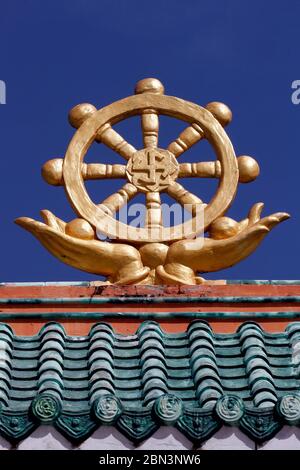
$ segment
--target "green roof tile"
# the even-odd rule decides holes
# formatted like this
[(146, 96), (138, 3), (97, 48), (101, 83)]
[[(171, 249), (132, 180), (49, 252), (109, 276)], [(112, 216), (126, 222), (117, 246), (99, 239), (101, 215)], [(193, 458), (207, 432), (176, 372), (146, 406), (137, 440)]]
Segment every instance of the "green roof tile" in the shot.
[(201, 321), (192, 322), (185, 333), (167, 334), (153, 320), (142, 323), (135, 335), (125, 336), (115, 333), (110, 324), (100, 323), (94, 326), (87, 337), (68, 337), (59, 323), (48, 323), (35, 337), (17, 337), (8, 325), (0, 324), (0, 432), (7, 440), (16, 441), (22, 439), (42, 423), (51, 423), (72, 441), (77, 442), (87, 438), (98, 426), (106, 424), (115, 425), (119, 431), (136, 443), (148, 437), (161, 425), (175, 426), (194, 442), (201, 443), (219, 429), (221, 425), (237, 426), (258, 443), (270, 438), (285, 424), (300, 425), (300, 323), (291, 323), (284, 333), (269, 334), (253, 322), (244, 323), (234, 334), (215, 334), (207, 322)]

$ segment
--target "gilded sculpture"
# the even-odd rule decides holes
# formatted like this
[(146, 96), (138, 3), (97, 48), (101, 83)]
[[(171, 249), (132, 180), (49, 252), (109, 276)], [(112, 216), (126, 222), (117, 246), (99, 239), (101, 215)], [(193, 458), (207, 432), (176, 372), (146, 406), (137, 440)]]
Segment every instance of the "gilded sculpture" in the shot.
[[(232, 113), (224, 103), (213, 102), (203, 107), (175, 97), (165, 95), (162, 83), (154, 77), (138, 81), (135, 88), (135, 94), (98, 110), (93, 105), (85, 103), (75, 106), (69, 113), (70, 124), (77, 130), (69, 145), (65, 157), (51, 160), (45, 163), (42, 169), (42, 176), (48, 184), (64, 187), (69, 200), (78, 218), (66, 223), (48, 210), (41, 211), (44, 223), (26, 217), (16, 218), (16, 223), (32, 233), (52, 254), (65, 263), (83, 271), (107, 277), (105, 283), (120, 284), (140, 284), (193, 285), (208, 282), (198, 274), (220, 270), (234, 265), (252, 253), (271, 229), (290, 216), (286, 213), (280, 212), (261, 218), (262, 202), (252, 206), (247, 217), (239, 222), (225, 216), (236, 194), (238, 183), (250, 183), (259, 175), (259, 165), (251, 156), (236, 157), (232, 144), (224, 128), (232, 120)], [(144, 193), (146, 213), (144, 227), (135, 227), (116, 220), (115, 214), (138, 193)], [(160, 195), (164, 192), (190, 211), (192, 216), (190, 220), (172, 227), (163, 227)], [(91, 179), (103, 179), (108, 178), (124, 179), (125, 183), (118, 191), (105, 199), (101, 204), (93, 202), (87, 193), (84, 182)], [(165, 115), (182, 120), (188, 124), (179, 137), (168, 145), (167, 149), (161, 149), (158, 144), (159, 128), (159, 115)], [(208, 204), (179, 184), (180, 178), (217, 178), (219, 182), (216, 193)], [(137, 150), (120, 135), (113, 127), (117, 122), (140, 114), (144, 148)], [(127, 164), (84, 163), (84, 157), (94, 140), (107, 146), (124, 158)], [(180, 163), (180, 155), (203, 139), (207, 139), (215, 151), (216, 161), (193, 163)], [(102, 241), (98, 235), (99, 230), (107, 236), (108, 240)]]

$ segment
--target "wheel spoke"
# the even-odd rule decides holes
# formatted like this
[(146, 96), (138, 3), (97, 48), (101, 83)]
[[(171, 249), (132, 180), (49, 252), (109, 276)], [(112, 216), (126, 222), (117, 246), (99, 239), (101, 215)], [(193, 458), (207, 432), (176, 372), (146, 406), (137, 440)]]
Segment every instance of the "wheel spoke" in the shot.
[[(154, 148), (158, 146), (159, 120), (157, 110), (150, 108), (142, 111), (141, 119), (141, 123), (143, 135), (143, 139), (144, 147), (147, 148), (147, 147)], [(160, 95), (164, 94), (164, 86), (159, 80), (151, 78), (141, 80), (136, 84), (135, 89), (135, 94), (143, 94), (148, 95), (151, 99), (151, 95), (154, 94)]]
[(153, 109), (144, 110), (141, 116), (141, 124), (143, 135), (143, 141), (145, 149), (148, 147), (153, 148), (158, 147), (159, 120), (157, 112)]
[(146, 210), (145, 227), (151, 229), (161, 229), (162, 225), (162, 218), (161, 201), (159, 192), (146, 192)]
[(183, 153), (193, 146), (196, 143), (204, 136), (204, 132), (198, 124), (194, 123), (188, 127), (180, 134), (178, 138), (168, 145), (168, 150), (173, 153), (175, 157), (179, 157)]
[(127, 183), (115, 193), (106, 198), (99, 206), (104, 209), (107, 214), (112, 215), (119, 210), (136, 195), (138, 191), (136, 187), (130, 183)]
[(130, 144), (108, 124), (106, 124), (101, 128), (100, 128), (97, 134), (96, 140), (106, 145), (128, 161), (137, 150)]
[(90, 164), (82, 163), (82, 176), (84, 180), (107, 179), (111, 179), (126, 178), (126, 166), (122, 165), (114, 164), (115, 165), (107, 164)]
[(184, 188), (183, 186), (176, 182), (175, 182), (170, 185), (166, 191), (168, 195), (172, 197), (178, 202), (187, 210), (192, 213), (194, 217), (199, 209), (199, 207), (204, 205), (203, 201), (195, 195)]
[[(104, 179), (108, 178), (111, 179), (126, 178), (126, 166), (117, 164), (112, 165), (110, 164), (93, 164), (81, 163), (81, 175), (84, 180)], [(64, 162), (62, 158), (57, 158), (48, 161), (43, 165), (42, 170), (42, 175), (46, 182), (49, 184), (57, 186), (64, 186), (63, 170), (63, 166)]]
[(181, 178), (192, 177), (213, 178), (217, 178), (221, 176), (221, 165), (219, 161), (215, 161), (210, 162), (192, 163), (183, 163), (179, 164), (179, 172), (178, 177)]

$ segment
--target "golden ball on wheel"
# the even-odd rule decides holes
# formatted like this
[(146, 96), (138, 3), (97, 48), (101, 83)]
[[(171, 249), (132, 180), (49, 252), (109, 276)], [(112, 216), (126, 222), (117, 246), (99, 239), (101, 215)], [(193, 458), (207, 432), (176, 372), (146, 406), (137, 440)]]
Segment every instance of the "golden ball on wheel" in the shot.
[(219, 102), (211, 102), (206, 105), (206, 109), (211, 112), (212, 115), (218, 120), (220, 124), (224, 127), (230, 123), (232, 119), (232, 113), (230, 109), (226, 104)]
[(233, 236), (237, 234), (239, 225), (234, 219), (227, 217), (219, 217), (210, 225), (209, 232), (212, 239), (218, 240), (225, 239)]
[(59, 158), (55, 159), (53, 159), (46, 162), (43, 166), (41, 171), (43, 179), (49, 184), (57, 186), (63, 184), (63, 159)]
[(78, 218), (69, 222), (66, 226), (65, 233), (70, 236), (84, 240), (91, 240), (95, 238), (95, 233), (93, 228), (86, 220), (79, 218)]
[(138, 81), (135, 87), (135, 94), (150, 93), (159, 94), (163, 94), (164, 92), (164, 87), (162, 83), (157, 79), (153, 78), (148, 78)]
[(244, 183), (252, 182), (253, 181), (259, 176), (260, 170), (259, 166), (256, 160), (253, 158), (249, 156), (241, 156), (237, 158), (237, 159), (239, 171), (239, 182)]
[(68, 116), (69, 122), (71, 126), (77, 129), (78, 128), (82, 125), (84, 121), (94, 114), (97, 110), (97, 109), (94, 105), (87, 103), (83, 103), (77, 105), (71, 109)]

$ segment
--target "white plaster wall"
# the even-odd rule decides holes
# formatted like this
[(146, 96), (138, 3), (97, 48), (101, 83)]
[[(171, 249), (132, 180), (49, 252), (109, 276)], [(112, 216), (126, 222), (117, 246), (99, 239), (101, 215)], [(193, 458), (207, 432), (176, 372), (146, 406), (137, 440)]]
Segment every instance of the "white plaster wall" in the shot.
[(113, 427), (105, 426), (99, 428), (85, 441), (78, 447), (82, 450), (129, 450), (135, 448), (133, 444)]
[(102, 427), (97, 429), (94, 434), (83, 443), (81, 444), (80, 449), (83, 450), (87, 449), (90, 450), (96, 449), (101, 450), (123, 450), (128, 449), (149, 450), (153, 449), (160, 450), (180, 450), (191, 449), (193, 445), (189, 440), (176, 429), (166, 427), (162, 427), (152, 435), (150, 439), (146, 440), (137, 447), (114, 428), (112, 427), (106, 427)]
[[(142, 450), (182, 450), (194, 448), (192, 443), (180, 432), (174, 428), (162, 427), (147, 440), (136, 447), (126, 438), (113, 427), (100, 427), (84, 442), (79, 447), (75, 447), (57, 431), (52, 426), (41, 426), (17, 446), (19, 450), (66, 450), (70, 449), (85, 450), (131, 450), (135, 449)], [(206, 450), (258, 450), (263, 449), (267, 450), (275, 449), (279, 450), (284, 449), (290, 450), (295, 449), (300, 450), (300, 429), (292, 427), (285, 427), (272, 439), (262, 445), (258, 446), (239, 430), (235, 428), (227, 427), (223, 427), (218, 432), (202, 445), (201, 449)], [(0, 438), (0, 450), (8, 450), (12, 448), (12, 445), (4, 439)]]
[(244, 434), (238, 429), (224, 426), (207, 441), (201, 445), (201, 449), (206, 450), (255, 450), (255, 443), (251, 440)]
[(257, 446), (258, 450), (262, 449), (263, 450), (300, 450), (300, 429), (295, 427), (290, 427), (286, 426), (279, 431), (271, 440), (258, 447)]
[(193, 445), (181, 432), (176, 429), (168, 427), (162, 427), (150, 437), (151, 438), (142, 443), (138, 448), (140, 450), (153, 450), (151, 449), (160, 450), (181, 450), (192, 449)]
[(9, 450), (13, 447), (12, 446), (9, 442), (4, 439), (5, 438), (0, 437), (0, 450)]
[(29, 436), (18, 445), (18, 449), (23, 450), (66, 450), (74, 448), (62, 435), (51, 426), (40, 426)]

